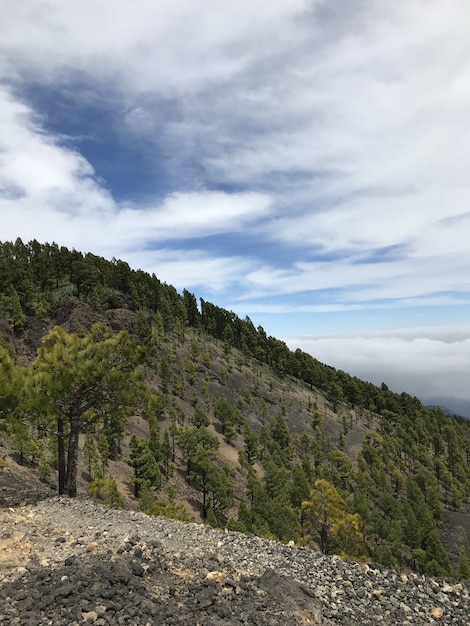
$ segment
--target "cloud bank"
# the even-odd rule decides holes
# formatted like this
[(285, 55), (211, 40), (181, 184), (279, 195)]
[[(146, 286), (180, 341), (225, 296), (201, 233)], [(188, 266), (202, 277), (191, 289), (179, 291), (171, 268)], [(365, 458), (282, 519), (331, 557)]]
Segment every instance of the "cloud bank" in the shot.
[(330, 364), (362, 379), (380, 385), (383, 381), (394, 391), (398, 393), (404, 391), (411, 395), (419, 397), (423, 402), (429, 404), (447, 402), (449, 409), (470, 417), (468, 401), (468, 371), (470, 371), (470, 325), (448, 327), (393, 329), (379, 333), (368, 332), (363, 334), (317, 337), (295, 337), (286, 339), (288, 344), (292, 349), (299, 346), (322, 362)]

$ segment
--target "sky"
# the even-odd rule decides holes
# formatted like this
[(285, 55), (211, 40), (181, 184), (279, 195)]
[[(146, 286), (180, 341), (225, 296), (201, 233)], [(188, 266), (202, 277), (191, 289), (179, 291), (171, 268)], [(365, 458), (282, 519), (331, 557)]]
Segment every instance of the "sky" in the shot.
[(450, 409), (470, 416), (470, 3), (466, 0), (271, 0), (224, 2), (213, 0), (83, 0), (78, 2), (58, 0), (0, 0), (2, 23), (0, 47), (0, 241), (37, 239), (128, 262), (131, 267), (155, 273), (159, 279), (253, 320), (270, 334), (360, 378), (420, 397), (425, 402), (447, 402)]

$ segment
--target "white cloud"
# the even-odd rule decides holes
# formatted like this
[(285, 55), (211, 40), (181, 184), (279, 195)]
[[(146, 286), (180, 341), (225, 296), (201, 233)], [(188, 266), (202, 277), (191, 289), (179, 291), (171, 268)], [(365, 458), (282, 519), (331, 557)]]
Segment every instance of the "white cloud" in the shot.
[[(320, 304), (300, 304), (295, 300), (283, 299), (283, 303), (268, 303), (250, 299), (246, 295), (228, 306), (232, 309), (236, 308), (247, 313), (287, 315), (293, 313), (324, 313), (366, 311), (387, 311), (391, 312), (414, 307), (448, 307), (468, 305), (468, 299), (449, 295), (442, 296), (415, 298), (398, 298), (392, 301), (385, 300), (371, 303), (370, 301), (349, 303), (344, 301), (344, 297), (340, 302), (332, 302), (324, 301)], [(281, 295), (277, 292), (276, 296)]]
[(468, 372), (470, 368), (470, 325), (454, 327), (414, 328), (365, 333), (354, 335), (303, 337), (291, 337), (285, 340), (292, 349), (299, 347), (321, 361), (363, 379), (378, 385), (384, 382), (394, 391), (398, 393), (403, 391), (416, 396), (426, 402), (438, 397), (445, 397), (460, 400), (469, 401), (468, 384)]
[[(1, 238), (49, 241), (124, 259), (181, 288), (199, 286), (217, 295), (231, 292), (232, 300), (262, 312), (373, 310), (387, 306), (391, 312), (405, 306), (449, 306), (467, 302), (470, 289), (470, 191), (468, 186), (470, 74), (470, 6), (467, 0), (410, 0), (405, 3), (363, 1), (356, 4), (315, 0), (241, 0), (230, 5), (213, 0), (115, 0), (84, 0), (72, 4), (56, 0), (0, 1), (3, 28), (0, 43), (0, 194)], [(78, 106), (89, 98), (107, 98), (120, 133), (151, 160), (164, 150), (165, 158), (156, 164), (174, 185), (166, 197), (119, 204), (85, 157), (48, 131), (33, 104), (36, 87), (73, 90)], [(336, 364), (336, 355), (345, 355), (344, 369), (366, 368), (366, 356), (398, 384), (416, 379), (416, 389), (425, 390), (426, 372), (435, 385), (462, 395), (462, 372), (468, 371), (467, 338), (445, 343), (438, 336), (419, 335), (309, 339), (326, 361)], [(256, 243), (246, 256), (230, 251), (218, 258), (203, 248), (202, 236), (247, 232)], [(263, 296), (277, 296), (276, 305), (261, 303)], [(298, 303), (295, 294), (315, 292)], [(19, 94), (30, 93), (28, 104)], [(195, 162), (197, 174), (188, 173)]]
[(227, 193), (203, 190), (195, 192), (171, 194), (155, 206), (136, 208), (116, 203), (110, 194), (94, 176), (93, 168), (80, 154), (59, 144), (58, 140), (44, 132), (39, 117), (34, 115), (33, 111), (3, 88), (0, 92), (0, 122), (4, 131), (0, 139), (0, 212), (2, 216), (1, 240), (15, 240), (18, 236), (25, 240), (56, 241), (61, 244), (110, 257), (126, 258), (153, 273), (158, 268), (163, 279), (180, 287), (205, 284), (210, 290), (219, 290), (234, 282), (240, 271), (252, 270), (253, 263), (240, 258), (216, 259), (201, 251), (166, 250), (160, 253), (140, 252), (149, 243), (189, 238), (203, 238), (214, 234), (238, 232), (269, 214), (271, 201), (268, 196), (255, 192)]
[[(188, 156), (198, 159), (210, 180), (236, 182), (246, 193), (226, 194), (200, 189), (175, 191), (160, 205), (117, 207), (84, 158), (46, 134), (34, 112), (3, 90), (4, 154), (0, 173), (8, 201), (23, 194), (32, 204), (25, 214), (26, 200), (10, 210), (9, 223), (36, 226), (29, 216), (40, 207), (48, 216), (38, 231), (64, 233), (67, 242), (70, 227), (85, 240), (99, 229), (102, 242), (121, 239), (123, 250), (152, 237), (162, 240), (198, 236), (205, 227), (209, 234), (251, 226), (261, 238), (336, 256), (335, 264), (303, 261), (281, 271), (262, 263), (249, 278), (253, 289), (294, 293), (300, 289), (345, 288), (345, 300), (422, 295), (447, 289), (467, 290), (470, 259), (466, 234), (470, 217), (467, 172), (470, 150), (466, 122), (470, 89), (467, 28), (468, 3), (456, 0), (443, 8), (441, 3), (415, 0), (400, 7), (364, 2), (353, 12), (320, 2), (240, 2), (230, 8), (210, 0), (118, 3), (86, 1), (70, 6), (58, 1), (23, 1), (4, 10), (4, 35), (0, 44), (0, 65), (4, 78), (20, 85), (25, 80), (58, 86), (72, 83), (78, 74), (88, 87), (77, 99), (96, 89), (110, 89), (122, 105), (122, 126), (154, 143), (167, 142), (176, 168)], [(367, 266), (359, 255), (397, 245), (396, 260)], [(279, 219), (253, 223), (249, 214), (268, 217), (268, 207), (277, 209)], [(89, 224), (61, 214), (89, 212)], [(172, 117), (167, 119), (158, 102), (171, 103)], [(49, 211), (59, 208), (62, 212), (55, 221)]]
[(3, 131), (0, 137), (0, 212), (2, 216), (1, 239), (15, 239), (19, 236), (27, 240), (35, 238), (42, 241), (55, 239), (69, 244), (73, 239), (77, 219), (84, 225), (102, 215), (111, 215), (115, 205), (109, 193), (93, 177), (93, 168), (79, 153), (59, 145), (58, 141), (44, 132), (39, 119), (30, 108), (13, 97), (7, 89), (0, 87), (0, 121)]
[(269, 213), (270, 199), (265, 195), (252, 192), (227, 194), (228, 193), (201, 191), (203, 192), (175, 193), (164, 199), (160, 206), (140, 209), (124, 209), (120, 211), (113, 226), (115, 233), (121, 240), (127, 239), (132, 242), (145, 241), (157, 241), (198, 237), (205, 237), (219, 233), (239, 232), (248, 225)]
[(254, 261), (240, 256), (215, 257), (202, 250), (195, 249), (191, 250), (166, 248), (157, 250), (146, 250), (139, 252), (132, 252), (126, 256), (126, 260), (135, 268), (139, 268), (151, 273), (155, 272), (157, 276), (181, 291), (185, 288), (202, 288), (206, 291), (213, 294), (226, 292), (230, 292), (244, 274), (252, 269)]
[[(254, 299), (263, 295), (291, 295), (308, 291), (339, 290), (329, 295), (329, 305), (349, 305), (353, 302), (362, 304), (372, 301), (398, 299), (402, 305), (418, 304), (421, 297), (423, 304), (446, 303), (446, 297), (441, 292), (455, 292), (455, 296), (448, 299), (447, 303), (459, 301), (458, 294), (465, 296), (470, 290), (470, 260), (450, 253), (448, 257), (421, 259), (415, 260), (411, 263), (404, 259), (370, 262), (365, 263), (353, 258), (311, 263), (297, 263), (292, 267), (279, 269), (266, 265), (255, 269), (246, 276), (247, 290), (244, 297)], [(394, 306), (389, 301), (386, 306)]]
[(40, 70), (44, 73), (42, 80), (63, 80), (66, 73), (71, 71), (85, 73), (101, 80), (113, 80), (133, 91), (146, 92), (150, 89), (176, 93), (188, 93), (200, 89), (202, 85), (229, 80), (240, 72), (254, 55), (258, 57), (274, 50), (284, 39), (281, 28), (311, 4), (305, 0), (296, 0), (272, 2), (261, 0), (254, 5), (246, 0), (241, 0), (232, 6), (222, 5), (215, 0), (188, 1), (184, 0), (138, 0), (130, 4), (124, 0), (108, 1), (83, 0), (75, 4), (65, 4), (59, 0), (25, 0), (20, 5), (4, 7), (3, 16), (4, 34), (0, 48), (8, 52), (3, 61), (3, 73), (15, 77), (22, 73)]

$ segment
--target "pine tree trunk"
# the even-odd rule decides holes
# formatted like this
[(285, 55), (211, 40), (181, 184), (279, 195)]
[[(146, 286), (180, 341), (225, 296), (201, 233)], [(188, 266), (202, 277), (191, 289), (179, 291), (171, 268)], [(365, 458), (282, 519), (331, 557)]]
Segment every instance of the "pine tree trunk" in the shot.
[(326, 528), (322, 527), (320, 530), (320, 549), (323, 554), (327, 554), (328, 536), (328, 532)]
[(78, 463), (79, 441), (79, 426), (78, 421), (71, 420), (71, 425), (68, 444), (67, 467), (65, 485), (65, 491), (67, 496), (72, 497), (76, 497), (77, 491), (77, 481)]
[(202, 478), (202, 494), (203, 498), (202, 509), (202, 515), (204, 520), (208, 519), (207, 518), (208, 511), (207, 500), (207, 496), (209, 491), (208, 484), (208, 478), (206, 473), (204, 471)]
[(135, 498), (139, 498), (140, 493), (140, 489), (139, 474), (137, 467), (135, 467), (134, 470), (134, 496)]
[(62, 418), (58, 418), (57, 423), (58, 451), (58, 491), (59, 495), (63, 495), (65, 492), (65, 485), (66, 471), (65, 454), (64, 431), (64, 423)]
[(207, 508), (207, 490), (205, 486), (206, 485), (203, 485), (202, 496), (203, 494), (202, 513), (203, 519), (206, 520), (208, 511)]

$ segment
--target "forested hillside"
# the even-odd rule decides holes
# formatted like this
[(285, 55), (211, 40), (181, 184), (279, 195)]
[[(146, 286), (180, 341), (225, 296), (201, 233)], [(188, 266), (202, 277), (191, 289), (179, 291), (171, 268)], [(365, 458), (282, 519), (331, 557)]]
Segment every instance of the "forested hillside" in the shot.
[(416, 398), (367, 383), (324, 364), (300, 350), (294, 351), (253, 323), (184, 290), (182, 294), (153, 275), (133, 270), (123, 260), (110, 260), (49, 244), (16, 242), (0, 244), (0, 424), (7, 465), (12, 460), (35, 467), (44, 482), (73, 497), (87, 489), (91, 496), (119, 505), (137, 503), (146, 512), (184, 519), (203, 519), (210, 524), (311, 546), (322, 551), (440, 576), (470, 577), (468, 550), (470, 479), (470, 422), (424, 408)]

